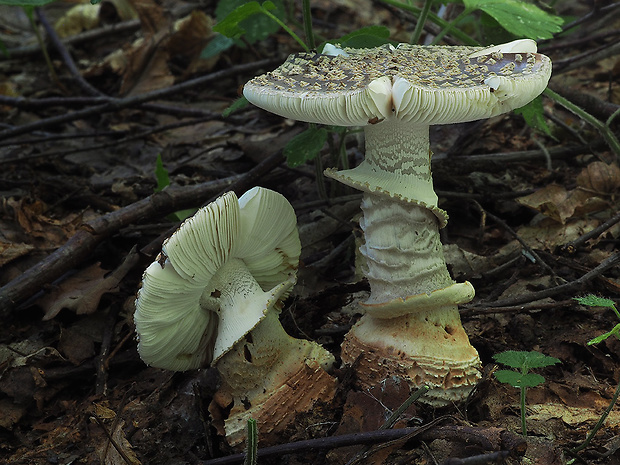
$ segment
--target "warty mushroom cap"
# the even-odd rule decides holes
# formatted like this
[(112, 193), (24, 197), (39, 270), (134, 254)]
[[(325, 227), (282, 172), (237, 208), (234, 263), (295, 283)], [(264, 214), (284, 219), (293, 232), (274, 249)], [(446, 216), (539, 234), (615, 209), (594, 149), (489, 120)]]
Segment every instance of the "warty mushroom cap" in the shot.
[(296, 227), (296, 216), (288, 201), (279, 193), (256, 186), (238, 199), (233, 192), (228, 192), (187, 219), (163, 245), (161, 258), (151, 264), (144, 273), (142, 286), (138, 293), (134, 318), (139, 339), (138, 349), (141, 357), (146, 363), (156, 367), (179, 371), (198, 368), (214, 362), (227, 352), (262, 320), (270, 308), (279, 312), (278, 302), (284, 298), (294, 283), (301, 247)]
[(389, 45), (368, 49), (338, 49), (330, 55), (306, 53), (293, 54), (277, 69), (249, 81), (244, 87), (244, 96), (254, 105), (284, 117), (302, 121), (343, 126), (359, 126), (393, 117), (421, 125), (444, 124), (477, 120), (501, 114), (526, 104), (545, 89), (551, 74), (551, 63), (548, 57), (535, 53), (535, 41), (520, 40), (494, 47), (445, 46)]

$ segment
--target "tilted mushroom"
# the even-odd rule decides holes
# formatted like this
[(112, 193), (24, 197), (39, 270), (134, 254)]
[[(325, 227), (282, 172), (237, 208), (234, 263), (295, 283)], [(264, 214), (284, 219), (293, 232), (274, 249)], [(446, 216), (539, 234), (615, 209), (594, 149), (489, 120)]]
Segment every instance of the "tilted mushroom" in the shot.
[(439, 208), (432, 183), (428, 126), (476, 120), (495, 116), (527, 104), (544, 90), (551, 75), (551, 62), (547, 57), (536, 53), (536, 44), (529, 39), (493, 47), (388, 45), (370, 49), (332, 49), (329, 55), (304, 53), (291, 56), (276, 70), (251, 80), (244, 86), (244, 95), (253, 104), (282, 116), (308, 122), (345, 126), (364, 126), (366, 145), (365, 159), (357, 168), (341, 171), (327, 170), (325, 175), (364, 192), (361, 223), (366, 241), (360, 250), (366, 259), (366, 273), (372, 292), (364, 306), (366, 313), (348, 334), (343, 345), (343, 361), (350, 363), (362, 353), (357, 372), (361, 386), (375, 385), (388, 376), (398, 376), (408, 380), (412, 386), (427, 384), (433, 388), (426, 398), (439, 405), (464, 398), (479, 377), (479, 359), (461, 325), (457, 305), (472, 300), (475, 291), (470, 283), (454, 283), (446, 268), (438, 231), (447, 221), (447, 214)]
[(333, 356), (315, 342), (291, 338), (283, 329), (278, 318), (282, 301), (294, 284), (301, 249), (294, 210), (282, 195), (264, 188), (253, 188), (238, 199), (233, 192), (228, 192), (184, 222), (164, 244), (161, 256), (146, 269), (137, 299), (134, 319), (139, 340), (138, 349), (142, 359), (151, 366), (178, 371), (215, 366), (221, 376), (221, 385), (213, 402), (230, 411), (222, 431), (232, 446), (243, 440), (248, 417), (256, 419), (260, 424), (261, 440), (267, 443), (279, 438), (279, 434), (294, 420), (297, 413), (310, 411), (318, 400), (329, 400), (335, 389), (335, 380), (327, 373), (334, 361)]

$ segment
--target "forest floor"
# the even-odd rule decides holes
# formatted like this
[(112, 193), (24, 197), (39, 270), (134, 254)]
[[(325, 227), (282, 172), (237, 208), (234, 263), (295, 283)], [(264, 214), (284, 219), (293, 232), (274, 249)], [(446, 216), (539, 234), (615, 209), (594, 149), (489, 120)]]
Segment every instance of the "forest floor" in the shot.
[[(298, 282), (282, 313), (282, 324), (292, 336), (317, 340), (338, 357), (344, 335), (361, 314), (356, 304), (364, 299), (370, 287), (355, 270), (355, 239), (359, 237), (359, 193), (327, 181), (328, 199), (319, 197), (313, 162), (290, 169), (281, 152), (288, 141), (307, 127), (249, 106), (225, 119), (220, 113), (238, 97), (238, 88), (254, 76), (273, 69), (299, 47), (283, 30), (244, 48), (235, 46), (206, 59), (199, 54), (210, 39), (214, 5), (136, 0), (138, 16), (123, 11), (124, 2), (104, 2), (86, 32), (70, 32), (61, 46), (49, 41), (52, 77), (24, 12), (12, 6), (0, 9), (0, 37), (11, 54), (0, 60), (0, 296), (0, 462), (10, 464), (132, 463), (161, 464), (199, 463), (234, 454), (212, 426), (207, 408), (218, 376), (210, 369), (178, 373), (147, 367), (138, 356), (133, 321), (134, 300), (144, 269), (156, 258), (164, 239), (178, 226), (173, 213), (205, 205), (230, 188), (239, 195), (257, 184), (283, 193), (296, 210), (303, 249)], [(433, 175), (441, 206), (451, 217), (442, 235), (447, 263), (455, 281), (469, 280), (476, 289), (476, 299), (460, 308), (463, 325), (482, 361), (484, 378), (466, 404), (434, 409), (417, 402), (402, 415), (396, 427), (418, 427), (371, 448), (357, 463), (416, 464), (501, 463), (502, 451), (511, 453), (504, 463), (559, 464), (565, 463), (620, 464), (620, 406), (615, 407), (589, 445), (575, 454), (613, 398), (620, 380), (620, 342), (616, 336), (591, 346), (586, 343), (619, 323), (611, 308), (582, 306), (572, 298), (592, 293), (618, 302), (620, 287), (618, 257), (620, 174), (617, 157), (596, 129), (545, 96), (543, 111), (552, 136), (533, 130), (514, 112), (479, 122), (432, 128)], [(620, 7), (590, 14), (590, 1), (557, 2), (560, 15), (586, 19), (575, 32), (539, 42), (539, 51), (551, 57), (555, 69), (549, 86), (604, 123), (620, 106)], [(328, 440), (349, 432), (375, 433), (410, 392), (389, 383), (374, 393), (357, 389), (347, 366), (336, 369), (341, 388), (320, 417), (282, 440), (280, 447), (301, 439), (325, 440), (288, 454), (278, 448), (258, 463), (347, 463), (363, 446), (338, 447)], [(406, 41), (415, 24), (409, 15), (372, 0), (311, 1), (317, 33), (333, 39), (360, 27), (381, 24), (390, 28), (393, 40)], [(494, 355), (507, 350), (534, 350), (561, 360), (559, 364), (535, 371), (547, 380), (527, 392), (527, 439), (520, 436), (519, 391), (494, 379)], [(48, 4), (41, 16), (52, 24), (62, 17), (68, 25), (82, 21), (65, 17), (71, 3)], [(349, 135), (343, 146), (352, 165), (362, 160), (363, 144), (357, 135)], [(157, 193), (156, 161), (159, 154), (170, 177), (170, 187)], [(333, 163), (327, 144), (321, 155), (324, 167)], [(171, 22), (187, 16), (188, 22), (171, 33)], [(608, 129), (619, 134), (617, 118)]]

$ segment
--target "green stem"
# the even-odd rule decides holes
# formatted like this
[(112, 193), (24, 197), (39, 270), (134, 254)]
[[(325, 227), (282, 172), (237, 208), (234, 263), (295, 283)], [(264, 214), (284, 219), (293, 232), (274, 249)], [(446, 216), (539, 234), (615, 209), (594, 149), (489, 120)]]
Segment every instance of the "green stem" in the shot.
[(244, 461), (244, 465), (257, 465), (258, 455), (257, 453), (258, 449), (258, 438), (257, 423), (255, 419), (247, 419), (247, 442), (246, 455)]
[(576, 453), (586, 448), (590, 443), (598, 431), (603, 425), (606, 419), (609, 414), (613, 409), (620, 395), (620, 383), (619, 383), (614, 394), (610, 403), (607, 408), (603, 413), (594, 427), (587, 437), (583, 444), (575, 448), (570, 450), (571, 453)]
[(412, 35), (411, 40), (411, 44), (417, 44), (421, 36), (426, 21), (428, 17), (433, 0), (425, 0), (423, 7), (418, 18), (417, 19), (417, 23)]
[(521, 418), (522, 434), (524, 437), (527, 436), (526, 419), (526, 405), (525, 401), (526, 395), (526, 388), (521, 386), (520, 391), (520, 402)]
[(34, 17), (34, 8), (30, 7), (23, 7), (24, 12), (28, 18), (39, 45), (44, 56), (45, 61), (48, 68), (53, 81), (60, 85), (59, 80), (57, 74), (55, 70), (48, 52), (47, 47), (39, 30), (35, 22)]
[(456, 31), (455, 26), (464, 18), (470, 14), (472, 10), (465, 9), (465, 10), (458, 15), (458, 16), (448, 23), (447, 27), (444, 27), (440, 33), (433, 39), (432, 44), (433, 45), (437, 44), (444, 36), (450, 32)]
[(313, 51), (316, 47), (315, 40), (313, 32), (312, 22), (312, 18), (310, 4), (310, 0), (303, 0), (302, 3), (304, 30), (308, 47)]
[[(398, 0), (380, 0), (381, 2), (406, 11), (411, 12), (417, 19), (421, 14), (421, 8), (409, 5), (406, 4)], [(454, 29), (451, 34), (461, 42), (466, 45), (477, 46), (480, 43), (459, 29)], [(449, 28), (449, 23), (430, 11), (427, 18), (442, 28)]]
[(429, 392), (430, 388), (429, 386), (424, 385), (417, 390), (403, 403), (393, 412), (383, 425), (379, 427), (379, 430), (391, 429), (398, 420), (403, 413), (416, 401), (425, 394)]
[(274, 21), (288, 33), (293, 39), (297, 41), (306, 52), (310, 52), (310, 49), (303, 40), (282, 21), (280, 19), (264, 8), (262, 10), (263, 13)]
[[(618, 157), (620, 157), (620, 143), (614, 134), (607, 125), (603, 123), (587, 112), (552, 90), (547, 88), (544, 92), (547, 96), (591, 125), (595, 127), (601, 134), (611, 149), (616, 155)], [(611, 116), (615, 118), (615, 113)]]

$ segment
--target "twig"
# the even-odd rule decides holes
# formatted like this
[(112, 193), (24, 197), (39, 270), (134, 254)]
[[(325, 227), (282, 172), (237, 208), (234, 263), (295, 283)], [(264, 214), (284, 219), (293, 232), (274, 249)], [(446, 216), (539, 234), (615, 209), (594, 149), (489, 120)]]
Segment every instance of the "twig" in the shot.
[(486, 454), (482, 454), (465, 458), (450, 458), (445, 461), (443, 465), (481, 465), (491, 463), (503, 463), (503, 460), (510, 456), (510, 451), (498, 451), (492, 453)]
[(565, 244), (560, 247), (560, 250), (564, 251), (570, 254), (574, 254), (580, 246), (581, 246), (591, 239), (598, 236), (619, 222), (620, 222), (620, 211), (611, 218), (604, 223), (579, 237), (576, 239)]
[(475, 304), (472, 306), (464, 306), (458, 309), (461, 316), (467, 316), (495, 314), (513, 313), (517, 313), (550, 309), (557, 308), (562, 308), (566, 309), (577, 306), (576, 302), (572, 299), (565, 300), (543, 303), (533, 302), (521, 305), (497, 307), (492, 307), (475, 306), (478, 305), (485, 305), (483, 304)]
[(8, 313), (19, 303), (37, 293), (43, 285), (52, 282), (74, 267), (78, 265), (90, 255), (98, 244), (115, 232), (131, 223), (159, 215), (165, 215), (175, 211), (193, 206), (214, 194), (227, 188), (242, 176), (235, 176), (227, 178), (203, 183), (193, 186), (175, 187), (166, 189), (125, 207), (99, 217), (82, 225), (78, 231), (61, 247), (0, 289), (0, 316)]
[(0, 163), (8, 163), (41, 158), (50, 159), (57, 157), (103, 149), (118, 146), (134, 140), (143, 139), (151, 135), (169, 130), (192, 125), (207, 121), (214, 119), (210, 116), (206, 116), (201, 118), (193, 119), (189, 121), (183, 121), (162, 125), (133, 134), (129, 136), (100, 144), (83, 146), (71, 149), (60, 150), (22, 155), (20, 153), (10, 154), (4, 157), (0, 157)]
[[(541, 299), (554, 296), (564, 292), (573, 292), (577, 290), (585, 284), (599, 276), (608, 270), (620, 264), (620, 251), (605, 260), (595, 268), (573, 281), (547, 289), (497, 301), (492, 303), (486, 302), (483, 304), (487, 307), (504, 307), (517, 305), (529, 302), (533, 302)], [(477, 308), (475, 305), (468, 308)]]
[(159, 99), (216, 81), (232, 77), (259, 68), (271, 65), (279, 61), (271, 58), (250, 63), (239, 65), (180, 83), (166, 88), (125, 98), (113, 99), (106, 103), (80, 110), (47, 118), (0, 132), (0, 140), (6, 139), (44, 128), (81, 119), (86, 117), (137, 106), (146, 102)]
[(60, 54), (65, 64), (79, 86), (88, 94), (92, 96), (103, 96), (102, 92), (95, 88), (83, 78), (74, 61), (54, 29), (49, 23), (42, 9), (36, 8), (35, 10), (38, 18), (52, 44)]
[[(262, 459), (290, 454), (329, 449), (358, 445), (374, 444), (394, 440), (403, 439), (407, 436), (414, 435), (415, 439), (428, 441), (440, 438), (456, 441), (465, 442), (470, 445), (477, 445), (487, 450), (491, 450), (499, 448), (512, 450), (517, 454), (523, 453), (525, 441), (514, 433), (503, 430), (498, 434), (490, 434), (491, 437), (500, 438), (501, 444), (497, 444), (484, 435), (489, 429), (464, 426), (439, 426), (429, 429), (423, 427), (410, 427), (395, 429), (378, 430), (369, 432), (356, 433), (306, 440), (258, 449), (258, 458)], [(200, 465), (229, 465), (243, 462), (245, 454), (241, 453), (200, 462)], [(497, 431), (499, 428), (489, 428)]]
[[(402, 414), (416, 401), (425, 394), (429, 392), (430, 388), (425, 385), (410, 395), (408, 399), (399, 406), (381, 426), (378, 430), (384, 430), (391, 429), (396, 423)], [(365, 458), (365, 454), (372, 448), (369, 444), (362, 449), (353, 456), (345, 465), (353, 465), (359, 462)], [(438, 420), (442, 421), (447, 417), (441, 417), (432, 421), (429, 425), (425, 425), (426, 429), (435, 423)]]
[(480, 212), (484, 212), (486, 216), (490, 218), (504, 229), (518, 241), (526, 252), (535, 260), (535, 262), (554, 277), (556, 277), (556, 274), (554, 270), (542, 260), (542, 258), (520, 237), (511, 227), (500, 218), (491, 213), (486, 210), (475, 200), (470, 200), (476, 207)]

